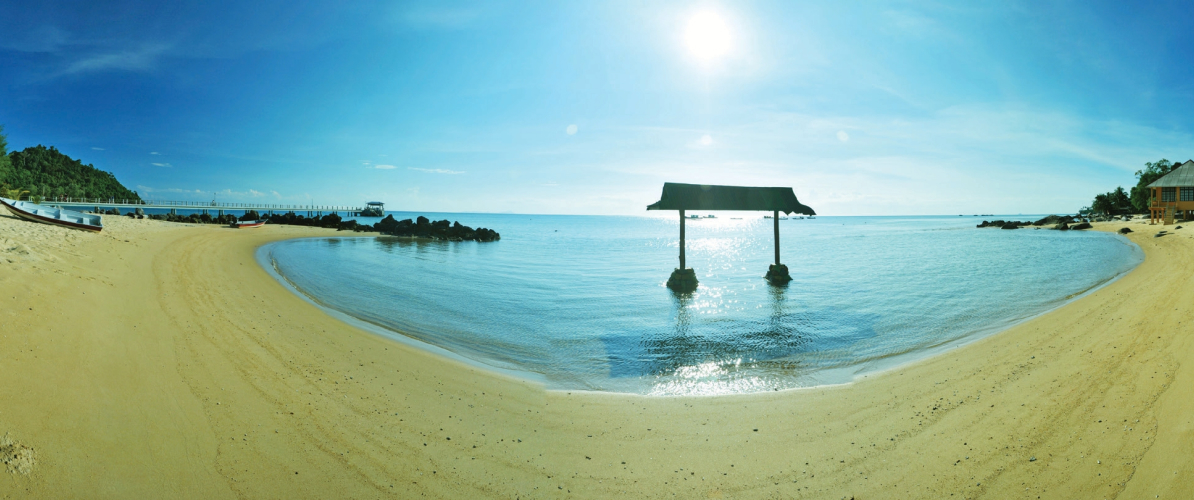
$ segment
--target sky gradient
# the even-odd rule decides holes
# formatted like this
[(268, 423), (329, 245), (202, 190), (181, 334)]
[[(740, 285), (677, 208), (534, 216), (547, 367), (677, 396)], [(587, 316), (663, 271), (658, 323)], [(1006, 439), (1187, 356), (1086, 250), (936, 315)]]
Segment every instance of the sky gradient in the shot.
[[(792, 186), (802, 202), (827, 215), (1070, 213), (1090, 203), (1095, 193), (1135, 184), (1133, 173), (1149, 160), (1188, 160), (1194, 124), (1192, 7), (1188, 3), (1014, 2), (361, 2), (1, 2), (6, 31), (0, 38), (0, 117), (12, 150), (44, 143), (109, 172), (147, 199), (359, 205), (375, 198), (392, 210), (582, 214), (644, 214), (665, 182)], [(721, 56), (702, 60), (685, 41), (687, 23), (702, 13), (721, 19), (729, 35), (729, 47)]]

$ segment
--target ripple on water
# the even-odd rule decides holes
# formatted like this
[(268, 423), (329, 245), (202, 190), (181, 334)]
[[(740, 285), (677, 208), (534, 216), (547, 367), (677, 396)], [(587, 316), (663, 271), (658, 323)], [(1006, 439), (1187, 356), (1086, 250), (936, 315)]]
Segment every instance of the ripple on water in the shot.
[(676, 295), (663, 285), (676, 260), (678, 223), (675, 218), (442, 214), (467, 225), (497, 228), (504, 239), (493, 243), (423, 241), (399, 238), (318, 238), (278, 242), (265, 248), (281, 274), (305, 293), (332, 308), (487, 364), (542, 374), (552, 388), (663, 394), (714, 394), (766, 391), (848, 381), (858, 374), (904, 362), (1003, 328), (1056, 306), (1131, 269), (1143, 259), (1139, 249), (1120, 237), (1103, 233), (974, 229), (974, 218), (918, 217), (831, 217), (781, 221), (783, 259), (795, 279), (786, 287), (771, 287), (761, 277), (773, 257), (771, 221), (757, 218), (700, 220), (687, 222), (687, 263), (696, 269), (701, 286), (692, 294)]

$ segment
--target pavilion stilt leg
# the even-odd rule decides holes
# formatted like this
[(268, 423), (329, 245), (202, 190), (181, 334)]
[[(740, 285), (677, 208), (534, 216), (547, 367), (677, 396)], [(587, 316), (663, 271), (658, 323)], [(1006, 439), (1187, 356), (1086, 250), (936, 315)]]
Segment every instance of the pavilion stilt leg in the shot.
[(773, 284), (779, 285), (788, 283), (791, 279), (787, 266), (782, 264), (780, 258), (780, 251), (779, 212), (774, 210), (773, 215), (775, 246), (775, 264), (771, 265), (765, 277)]
[(696, 289), (698, 284), (694, 270), (686, 267), (685, 256), (685, 210), (679, 210), (680, 222), (679, 257), (680, 267), (674, 270), (667, 283), (668, 287), (677, 292), (690, 292)]

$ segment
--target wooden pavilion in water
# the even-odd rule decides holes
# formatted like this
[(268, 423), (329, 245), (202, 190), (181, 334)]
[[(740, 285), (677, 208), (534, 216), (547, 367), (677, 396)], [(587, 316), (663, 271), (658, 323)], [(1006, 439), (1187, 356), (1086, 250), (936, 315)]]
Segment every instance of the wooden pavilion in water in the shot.
[(678, 291), (692, 291), (697, 285), (695, 271), (685, 265), (685, 210), (734, 211), (773, 211), (775, 247), (775, 263), (769, 267), (766, 277), (772, 284), (782, 284), (791, 280), (788, 267), (780, 263), (779, 212), (816, 215), (813, 209), (798, 202), (792, 187), (750, 187), (665, 183), (660, 201), (648, 206), (646, 210), (678, 210), (680, 218), (679, 258), (680, 266), (672, 274), (668, 281), (668, 287)]
[(1160, 221), (1167, 225), (1174, 223), (1175, 218), (1189, 219), (1194, 207), (1194, 160), (1189, 160), (1147, 186), (1150, 191), (1150, 224), (1154, 224)]

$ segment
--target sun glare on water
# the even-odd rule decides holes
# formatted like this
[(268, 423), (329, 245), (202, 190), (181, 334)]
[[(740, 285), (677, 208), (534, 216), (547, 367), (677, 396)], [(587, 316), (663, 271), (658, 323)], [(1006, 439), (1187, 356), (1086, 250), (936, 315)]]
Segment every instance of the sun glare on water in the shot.
[(699, 58), (707, 60), (715, 58), (726, 53), (730, 46), (730, 33), (724, 21), (718, 15), (708, 12), (696, 14), (689, 22), (685, 34), (685, 41), (690, 51)]

